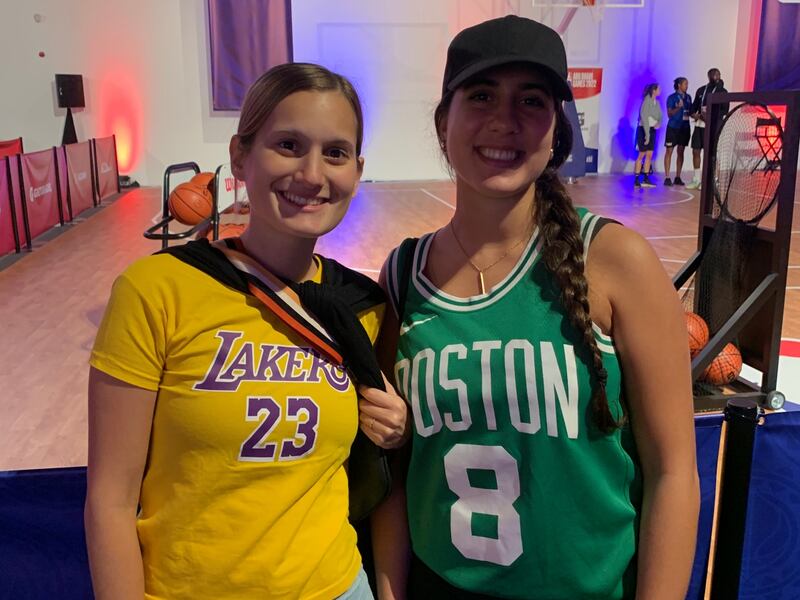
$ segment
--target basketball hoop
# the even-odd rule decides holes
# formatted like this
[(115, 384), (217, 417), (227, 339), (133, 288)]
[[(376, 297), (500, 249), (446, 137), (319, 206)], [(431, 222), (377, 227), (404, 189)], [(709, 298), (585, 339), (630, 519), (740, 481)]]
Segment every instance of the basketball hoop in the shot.
[(588, 8), (593, 19), (595, 23), (599, 23), (602, 20), (605, 7), (605, 0), (581, 0), (583, 7)]

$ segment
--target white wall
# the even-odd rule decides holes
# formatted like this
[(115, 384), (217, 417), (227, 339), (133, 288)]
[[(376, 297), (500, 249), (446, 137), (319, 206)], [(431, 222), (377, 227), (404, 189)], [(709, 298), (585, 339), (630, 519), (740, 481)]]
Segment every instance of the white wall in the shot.
[[(206, 0), (0, 0), (0, 139), (23, 135), (27, 151), (59, 144), (66, 110), (57, 108), (52, 81), (55, 73), (83, 73), (88, 107), (74, 115), (79, 139), (116, 132), (121, 146), (129, 145), (135, 161), (127, 170), (142, 183), (159, 185), (166, 164), (195, 159), (207, 171), (227, 160), (227, 143), (237, 124), (236, 114), (212, 112), (210, 106), (208, 31)], [(365, 179), (381, 180), (447, 178), (433, 136), (432, 115), (439, 92), (447, 43), (459, 30), (483, 19), (513, 12), (559, 24), (564, 9), (533, 9), (530, 0), (297, 0), (293, 1), (294, 59), (320, 62), (353, 78), (362, 95), (367, 119)], [(749, 7), (754, 0), (646, 0), (644, 9), (608, 9), (599, 25), (581, 8), (565, 36), (572, 66), (604, 66), (600, 160), (601, 171), (626, 167), (621, 145), (631, 142), (641, 84), (652, 77), (670, 90), (672, 78), (683, 74), (690, 79), (692, 91), (703, 82), (707, 68), (718, 65), (728, 83), (745, 79), (733, 73), (736, 39), (748, 31), (741, 22), (751, 11), (738, 9), (741, 2)], [(34, 22), (36, 12), (44, 17), (41, 23)], [(631, 131), (619, 126), (626, 118)]]
[[(660, 99), (663, 110), (667, 96), (673, 92), (673, 80), (678, 76), (688, 77), (690, 94), (707, 82), (707, 70), (713, 67), (719, 68), (728, 90), (733, 91), (733, 84), (743, 80), (743, 64), (739, 64), (734, 76), (734, 50), (738, 33), (737, 24), (739, 13), (736, 0), (645, 0), (643, 8), (606, 8), (600, 21), (595, 21), (589, 9), (579, 9), (564, 36), (570, 67), (603, 67), (603, 86), (600, 98), (599, 167), (600, 172), (631, 170), (634, 135), (643, 87), (650, 82), (660, 82), (662, 93)], [(541, 20), (555, 28), (560, 24), (565, 13), (563, 9), (530, 8), (530, 3), (522, 5), (522, 14)], [(749, 6), (752, 0), (740, 0)], [(547, 3), (536, 1), (537, 7)], [(663, 132), (658, 144), (663, 143)]]
[[(53, 82), (54, 73), (83, 73), (87, 108), (73, 112), (79, 140), (117, 133), (122, 169), (144, 184), (159, 184), (166, 164), (194, 160), (207, 171), (227, 160), (227, 145), (237, 123), (235, 115), (214, 113), (210, 109), (206, 4), (204, 0), (0, 0), (0, 87), (0, 138), (23, 136), (27, 152), (60, 144), (66, 110), (57, 108)], [(129, 145), (134, 161), (127, 170), (124, 152)], [(43, 15), (41, 23), (34, 22), (34, 14)], [(40, 50), (45, 52), (44, 59), (37, 56)]]

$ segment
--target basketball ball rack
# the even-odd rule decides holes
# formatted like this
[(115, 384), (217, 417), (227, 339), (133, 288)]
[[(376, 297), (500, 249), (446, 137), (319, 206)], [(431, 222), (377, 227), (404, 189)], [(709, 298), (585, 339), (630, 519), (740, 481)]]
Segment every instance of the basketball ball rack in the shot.
[(225, 165), (221, 165), (216, 168), (213, 181), (214, 189), (212, 204), (212, 215), (184, 231), (174, 232), (170, 231), (170, 224), (176, 219), (170, 214), (168, 200), (171, 192), (170, 177), (182, 172), (193, 171), (196, 175), (202, 171), (196, 162), (187, 162), (170, 165), (165, 170), (163, 179), (162, 198), (162, 220), (146, 230), (143, 235), (146, 239), (161, 240), (162, 249), (167, 248), (170, 241), (183, 240), (191, 237), (210, 229), (213, 233), (213, 240), (219, 239), (220, 213), (229, 206), (220, 207), (218, 200), (220, 196), (221, 171)]
[[(728, 105), (739, 103), (763, 104), (785, 114), (782, 157), (778, 162), (774, 146), (761, 146), (768, 168), (781, 170), (776, 200), (770, 212), (775, 212), (775, 229), (754, 226), (752, 248), (744, 256), (744, 271), (750, 292), (741, 304), (713, 335), (692, 361), (692, 378), (694, 382), (695, 412), (721, 411), (731, 399), (754, 400), (761, 408), (780, 409), (786, 398), (776, 388), (792, 222), (800, 132), (800, 90), (739, 93), (713, 94), (708, 97), (708, 120), (705, 132), (697, 250), (672, 280), (677, 291), (683, 288), (696, 272), (703, 259), (714, 231), (719, 221), (719, 215), (715, 213), (714, 180), (717, 134), (720, 130)], [(718, 386), (699, 382), (701, 375), (726, 345), (734, 340), (742, 355), (743, 362), (762, 373), (760, 385), (738, 377), (730, 384)], [(695, 313), (698, 307), (698, 293), (694, 294)], [(758, 123), (764, 127), (773, 127), (775, 123)]]

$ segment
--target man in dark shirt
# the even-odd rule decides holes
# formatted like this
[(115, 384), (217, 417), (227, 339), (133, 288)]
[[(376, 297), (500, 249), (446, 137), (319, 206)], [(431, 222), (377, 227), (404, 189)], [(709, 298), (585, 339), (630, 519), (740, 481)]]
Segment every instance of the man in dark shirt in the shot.
[(674, 80), (675, 92), (667, 98), (667, 109), (668, 119), (665, 144), (666, 150), (664, 160), (665, 179), (664, 186), (673, 186), (673, 181), (670, 177), (671, 160), (673, 148), (677, 148), (676, 169), (676, 176), (674, 180), (674, 185), (684, 185), (681, 175), (684, 159), (684, 152), (690, 141), (690, 113), (692, 105), (692, 99), (686, 92), (688, 88), (688, 80), (684, 77), (679, 77)]
[(713, 93), (727, 93), (719, 69), (713, 68), (708, 71), (708, 83), (697, 89), (691, 111), (691, 116), (695, 125), (691, 140), (693, 155), (694, 178), (692, 182), (687, 185), (687, 189), (700, 189), (701, 183), (701, 154), (704, 144), (706, 114), (708, 102), (708, 96)]

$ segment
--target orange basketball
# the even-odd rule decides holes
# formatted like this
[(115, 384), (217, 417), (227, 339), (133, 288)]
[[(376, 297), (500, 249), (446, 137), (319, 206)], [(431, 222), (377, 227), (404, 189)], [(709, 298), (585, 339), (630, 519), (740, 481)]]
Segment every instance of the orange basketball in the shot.
[[(220, 224), (219, 229), (219, 239), (234, 237), (238, 237), (243, 233), (247, 226), (246, 224), (228, 223), (226, 224)], [(210, 229), (206, 235), (209, 240), (213, 240), (213, 229)]]
[(181, 223), (188, 225), (195, 225), (207, 218), (211, 217), (213, 208), (213, 200), (210, 191), (206, 188), (190, 181), (178, 185), (170, 194), (168, 201), (169, 210), (172, 216)]
[(215, 177), (214, 173), (210, 172), (202, 172), (193, 176), (190, 181), (200, 186), (208, 188), (213, 196), (214, 190), (214, 186), (213, 186)]
[(709, 329), (705, 321), (698, 315), (692, 312), (686, 312), (685, 317), (689, 340), (690, 357), (695, 357), (699, 352), (709, 341)]
[(728, 343), (702, 374), (700, 378), (715, 385), (721, 385), (732, 382), (740, 373), (742, 366), (742, 359), (740, 351), (732, 343)]

